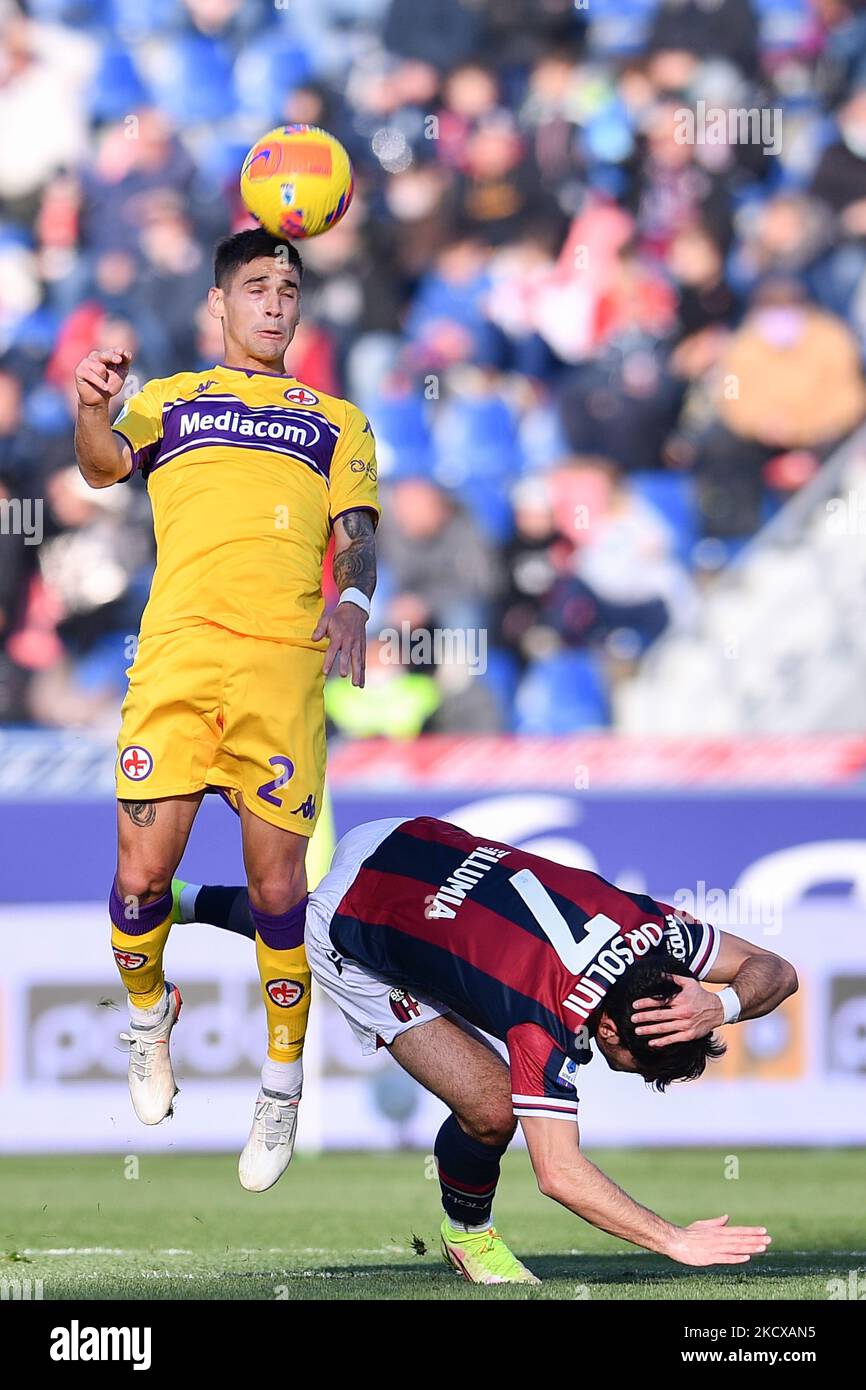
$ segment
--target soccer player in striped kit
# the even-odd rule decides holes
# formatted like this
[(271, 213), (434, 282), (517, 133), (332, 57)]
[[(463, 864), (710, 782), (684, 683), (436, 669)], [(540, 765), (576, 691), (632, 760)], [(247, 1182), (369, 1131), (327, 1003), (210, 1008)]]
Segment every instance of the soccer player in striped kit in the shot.
[[(719, 1026), (769, 1013), (797, 988), (796, 972), (783, 958), (640, 894), (625, 893), (599, 876), (473, 834), (433, 817), (374, 821), (354, 828), (338, 843), (330, 869), (309, 899), (305, 943), (315, 980), (340, 1008), (366, 1054), (384, 1045), (407, 1071), (451, 1108), (434, 1145), (443, 1200), (442, 1247), (446, 1260), (473, 1282), (537, 1282), (507, 1247), (491, 1222), (500, 1160), (520, 1120), (540, 1189), (596, 1227), (688, 1265), (746, 1262), (770, 1243), (764, 1228), (727, 1226), (725, 1215), (678, 1227), (635, 1202), (583, 1156), (578, 1144), (576, 1077), (596, 1047), (613, 1070), (636, 1073), (660, 1092), (673, 1082), (696, 1079), (725, 1048), (713, 1035)], [(250, 919), (243, 889), (186, 886), (187, 916), (250, 935)], [(507, 1064), (481, 1033), (505, 1043)], [(726, 984), (720, 994), (704, 989), (701, 980)]]

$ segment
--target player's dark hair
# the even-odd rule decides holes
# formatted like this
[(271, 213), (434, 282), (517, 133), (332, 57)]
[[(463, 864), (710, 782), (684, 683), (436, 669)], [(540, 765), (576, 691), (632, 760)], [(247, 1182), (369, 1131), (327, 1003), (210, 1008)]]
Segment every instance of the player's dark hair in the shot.
[(631, 1017), (635, 999), (651, 997), (666, 1001), (675, 997), (681, 989), (674, 976), (691, 976), (689, 969), (667, 956), (655, 960), (650, 956), (630, 966), (606, 995), (602, 1009), (616, 1025), (621, 1044), (628, 1049), (638, 1066), (641, 1075), (656, 1091), (663, 1092), (673, 1081), (689, 1081), (702, 1076), (708, 1061), (720, 1059), (727, 1047), (712, 1035), (663, 1047), (650, 1047), (648, 1035), (638, 1035)]
[(287, 265), (296, 267), (300, 278), (303, 274), (303, 264), (300, 254), (294, 245), (269, 233), (261, 227), (241, 231), (221, 239), (215, 248), (214, 265), (214, 284), (220, 288), (226, 288), (239, 268), (260, 257), (280, 257)]

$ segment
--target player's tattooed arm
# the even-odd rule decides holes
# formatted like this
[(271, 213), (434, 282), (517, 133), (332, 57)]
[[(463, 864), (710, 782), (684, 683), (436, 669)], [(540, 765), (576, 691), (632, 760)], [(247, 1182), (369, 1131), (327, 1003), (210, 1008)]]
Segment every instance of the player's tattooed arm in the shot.
[(121, 800), (120, 805), (123, 811), (136, 826), (143, 827), (149, 827), (153, 825), (156, 819), (157, 807), (155, 801), (143, 801), (137, 802), (126, 800)]
[[(333, 574), (341, 594), (355, 588), (368, 599), (372, 597), (376, 583), (376, 562), (373, 517), (369, 511), (358, 509), (343, 514), (334, 522), (335, 548)], [(313, 633), (313, 641), (328, 637), (331, 642), (324, 658), (323, 670), (326, 677), (339, 659), (338, 673), (345, 678), (351, 671), (352, 683), (361, 688), (365, 683), (366, 639), (367, 612), (350, 598), (322, 617)]]
[(376, 584), (376, 559), (373, 515), (366, 509), (346, 512), (335, 521), (334, 529), (336, 546), (333, 564), (334, 579), (341, 593), (349, 587), (359, 588), (368, 598), (372, 597)]

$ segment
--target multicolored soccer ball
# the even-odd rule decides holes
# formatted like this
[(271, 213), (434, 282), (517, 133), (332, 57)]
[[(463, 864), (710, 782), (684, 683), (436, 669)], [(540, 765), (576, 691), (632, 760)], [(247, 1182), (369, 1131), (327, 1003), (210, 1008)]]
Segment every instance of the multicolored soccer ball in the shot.
[(345, 147), (324, 129), (302, 124), (277, 127), (257, 141), (244, 159), (240, 183), (241, 195), (248, 210), (273, 235), (294, 239), (311, 238), (330, 230), (345, 214), (351, 203), (354, 190), (353, 170)]

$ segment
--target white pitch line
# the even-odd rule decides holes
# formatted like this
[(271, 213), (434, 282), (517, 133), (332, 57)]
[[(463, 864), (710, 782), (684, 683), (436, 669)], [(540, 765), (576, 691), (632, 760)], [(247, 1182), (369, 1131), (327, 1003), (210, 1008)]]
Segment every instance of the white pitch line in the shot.
[[(214, 1251), (206, 1249), (196, 1250), (174, 1247), (154, 1250), (150, 1247), (63, 1247), (41, 1248), (28, 1247), (21, 1250), (21, 1254), (30, 1257), (111, 1256), (141, 1255), (151, 1258), (155, 1256), (199, 1256), (203, 1259), (212, 1259)], [(230, 1247), (227, 1255), (283, 1255), (295, 1257), (314, 1255), (337, 1256), (367, 1256), (389, 1254), (409, 1254), (408, 1249), (393, 1244), (374, 1248), (316, 1247), (287, 1248), (281, 1247)]]
[[(374, 1278), (379, 1271), (344, 1271), (299, 1270), (291, 1272), (291, 1278), (348, 1280), (362, 1278)], [(202, 1276), (192, 1273), (174, 1273), (158, 1270), (145, 1270), (137, 1277), (171, 1280), (196, 1280)], [(278, 1278), (286, 1276), (284, 1271), (260, 1271), (254, 1277), (261, 1280), (269, 1280), (273, 1282)]]
[(189, 1255), (197, 1253), (191, 1250), (176, 1248), (161, 1250), (134, 1248), (90, 1247), (64, 1247), (42, 1249), (26, 1248), (20, 1252), (27, 1256), (40, 1256), (63, 1257), (82, 1255), (93, 1256), (91, 1255), (121, 1256), (135, 1254), (147, 1255), (151, 1257), (155, 1254), (160, 1255)]
[(78, 1255), (105, 1255), (120, 1256), (135, 1253), (144, 1253), (125, 1248), (101, 1247), (61, 1247), (41, 1249), (26, 1248), (20, 1252), (27, 1256), (41, 1256), (62, 1257)]

